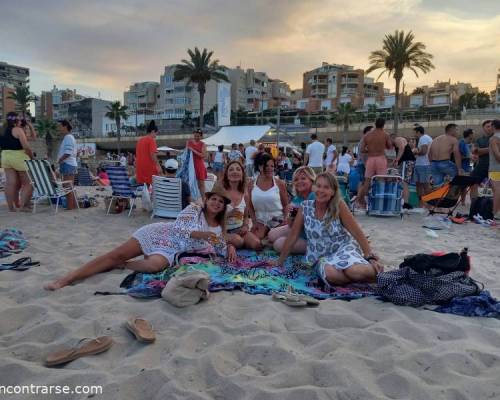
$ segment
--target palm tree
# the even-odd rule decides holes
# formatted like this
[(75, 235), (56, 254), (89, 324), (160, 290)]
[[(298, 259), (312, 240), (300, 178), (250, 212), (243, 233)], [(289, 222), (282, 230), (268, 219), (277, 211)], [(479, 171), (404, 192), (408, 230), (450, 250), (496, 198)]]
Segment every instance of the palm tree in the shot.
[(111, 104), (107, 106), (108, 111), (105, 116), (115, 121), (117, 129), (117, 137), (118, 141), (117, 148), (119, 155), (121, 151), (121, 119), (127, 119), (127, 115), (126, 110), (129, 108), (126, 106), (122, 106), (120, 101), (116, 101), (111, 103)]
[(40, 136), (45, 137), (45, 141), (47, 148), (47, 157), (52, 161), (53, 153), (53, 141), (57, 133), (57, 128), (58, 128), (57, 124), (54, 120), (47, 118), (41, 118), (37, 119), (36, 126), (36, 130)]
[(203, 129), (203, 103), (206, 90), (206, 85), (208, 81), (213, 80), (217, 82), (222, 81), (229, 81), (222, 66), (219, 65), (219, 60), (211, 60), (213, 53), (213, 51), (208, 52), (205, 47), (201, 53), (197, 47), (193, 50), (189, 49), (187, 51), (190, 57), (189, 61), (185, 59), (181, 60), (182, 64), (177, 64), (174, 74), (174, 81), (180, 81), (186, 79), (188, 84), (192, 83), (197, 84), (199, 95), (200, 108), (199, 127)]
[(29, 104), (35, 101), (36, 97), (30, 94), (29, 86), (18, 86), (15, 88), (15, 92), (9, 94), (8, 98), (13, 100), (16, 102), (18, 110), (22, 113), (23, 120), (28, 112)]
[(347, 134), (350, 124), (352, 124), (353, 117), (355, 116), (355, 108), (349, 103), (342, 103), (337, 106), (338, 112), (336, 121), (338, 126), (343, 125), (343, 145), (346, 146), (348, 145), (347, 140)]
[(478, 108), (483, 109), (481, 108), (486, 108), (490, 103), (491, 105), (491, 100), (489, 94), (486, 92), (482, 91), (482, 92), (477, 93), (476, 98), (476, 103)]
[(366, 70), (367, 74), (375, 70), (379, 69), (383, 70), (377, 79), (386, 71), (389, 76), (393, 75), (396, 82), (394, 116), (394, 132), (397, 133), (398, 127), (399, 105), (399, 98), (400, 84), (403, 77), (403, 73), (404, 69), (410, 69), (418, 77), (418, 70), (426, 73), (435, 67), (430, 60), (434, 57), (429, 53), (425, 52), (426, 46), (421, 42), (414, 42), (414, 35), (411, 30), (405, 36), (405, 32), (396, 30), (393, 35), (387, 34), (383, 42), (383, 46), (382, 50), (373, 51), (369, 57), (370, 63), (370, 67)]

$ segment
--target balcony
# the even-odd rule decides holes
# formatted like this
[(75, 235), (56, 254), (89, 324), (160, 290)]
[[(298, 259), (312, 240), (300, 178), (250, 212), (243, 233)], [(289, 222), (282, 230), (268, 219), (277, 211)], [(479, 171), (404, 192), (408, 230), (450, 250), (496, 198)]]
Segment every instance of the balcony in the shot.
[(316, 80), (312, 80), (311, 83), (312, 86), (319, 85), (326, 85), (328, 84), (328, 80), (326, 79), (318, 79)]
[(314, 89), (311, 91), (311, 95), (326, 95), (328, 94), (328, 90), (326, 89)]
[(341, 84), (354, 84), (358, 85), (359, 81), (357, 78), (342, 78), (341, 80)]

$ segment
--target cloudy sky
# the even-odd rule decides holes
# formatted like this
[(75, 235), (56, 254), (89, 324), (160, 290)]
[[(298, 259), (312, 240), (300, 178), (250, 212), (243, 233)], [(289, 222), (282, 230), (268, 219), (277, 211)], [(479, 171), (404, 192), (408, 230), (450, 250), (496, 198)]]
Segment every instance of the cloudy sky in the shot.
[[(317, 67), (323, 61), (346, 64), (367, 69), (369, 52), (381, 48), (383, 36), (398, 29), (411, 30), (433, 56), (436, 69), (429, 74), (418, 78), (408, 71), (404, 78), (407, 89), (441, 80), (466, 81), (485, 90), (493, 90), (500, 63), (500, 0), (273, 0), (150, 0), (146, 2), (123, 0), (96, 1), (92, 0), (0, 0), (1, 19), (0, 38), (0, 60), (31, 68), (31, 90), (39, 92), (53, 86), (76, 88), (83, 94), (97, 96), (99, 91), (105, 99), (121, 99), (124, 89), (132, 82), (150, 80), (158, 81), (164, 65), (176, 63), (186, 56), (186, 49), (198, 46), (214, 50), (216, 57), (227, 67), (241, 66), (267, 72), (271, 77), (285, 80), (294, 88), (301, 88), (303, 72)], [(393, 80), (382, 77), (388, 88), (394, 88)]]

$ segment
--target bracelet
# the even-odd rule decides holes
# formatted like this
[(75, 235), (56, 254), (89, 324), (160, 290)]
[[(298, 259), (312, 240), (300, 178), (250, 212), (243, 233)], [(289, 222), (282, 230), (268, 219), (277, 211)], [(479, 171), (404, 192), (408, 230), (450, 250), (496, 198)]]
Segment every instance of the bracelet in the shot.
[(365, 260), (369, 262), (372, 260), (377, 260), (377, 257), (375, 255), (371, 254), (366, 257), (364, 257)]

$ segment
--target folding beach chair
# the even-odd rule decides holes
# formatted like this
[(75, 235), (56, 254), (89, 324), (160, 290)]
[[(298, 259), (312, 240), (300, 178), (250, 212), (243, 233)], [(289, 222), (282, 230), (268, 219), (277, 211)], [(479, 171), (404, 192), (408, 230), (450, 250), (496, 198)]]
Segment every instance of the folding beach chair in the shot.
[(130, 217), (135, 204), (136, 199), (142, 191), (142, 186), (132, 186), (130, 183), (126, 167), (120, 166), (114, 166), (106, 165), (104, 168), (109, 178), (112, 189), (112, 194), (107, 211), (108, 215), (114, 198), (119, 199), (128, 199), (130, 209), (128, 215)]
[[(465, 195), (469, 192), (472, 186), (480, 183), (481, 179), (476, 177), (466, 176), (459, 176), (457, 175), (449, 182), (443, 185), (426, 195), (422, 196), (422, 200), (433, 207), (429, 211), (430, 214), (434, 214), (439, 213), (451, 216), (457, 207), (463, 192), (465, 191)], [(437, 208), (449, 210), (447, 212), (437, 211)]]
[(83, 165), (78, 168), (77, 176), (75, 178), (75, 185), (78, 186), (94, 186), (95, 184), (91, 177), (90, 172), (88, 167), (84, 165)]
[(158, 176), (153, 176), (153, 184), (152, 203), (153, 209), (151, 218), (157, 216), (169, 218), (176, 218), (182, 210), (182, 182), (180, 178), (174, 178)]
[(370, 187), (368, 195), (368, 204), (367, 215), (386, 216), (403, 216), (402, 209), (402, 197), (403, 181), (401, 177), (396, 175), (376, 175), (371, 178)]
[[(55, 206), (55, 212), (58, 213), (59, 199), (64, 197), (72, 192), (76, 199), (78, 198), (76, 190), (71, 181), (58, 181), (48, 161), (46, 160), (26, 160), (29, 175), (33, 188), (35, 189), (33, 213), (36, 213), (36, 206), (39, 201), (46, 198), (52, 206), (51, 199), (56, 199)], [(78, 202), (76, 201), (78, 209), (79, 207)]]

